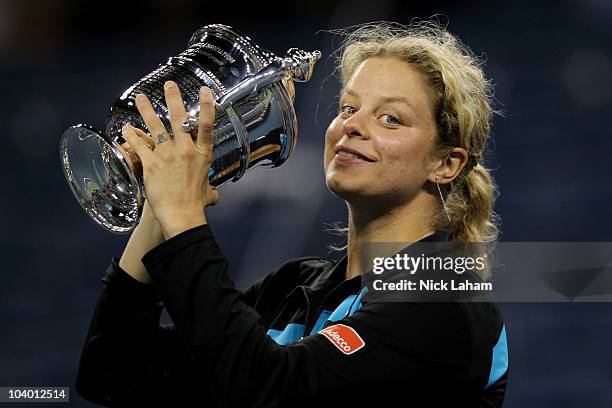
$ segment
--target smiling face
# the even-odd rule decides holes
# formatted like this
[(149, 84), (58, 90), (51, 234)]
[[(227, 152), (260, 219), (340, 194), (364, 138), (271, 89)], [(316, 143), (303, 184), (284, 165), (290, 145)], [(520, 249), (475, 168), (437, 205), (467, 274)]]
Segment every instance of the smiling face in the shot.
[(411, 200), (419, 193), (424, 193), (423, 186), (431, 175), (434, 164), (433, 150), (435, 146), (436, 128), (433, 110), (434, 92), (419, 72), (409, 64), (396, 58), (376, 58), (368, 59), (358, 65), (341, 93), (338, 116), (332, 121), (326, 132), (324, 162), (327, 186), (332, 192), (350, 203), (357, 203), (373, 199), (404, 203)]

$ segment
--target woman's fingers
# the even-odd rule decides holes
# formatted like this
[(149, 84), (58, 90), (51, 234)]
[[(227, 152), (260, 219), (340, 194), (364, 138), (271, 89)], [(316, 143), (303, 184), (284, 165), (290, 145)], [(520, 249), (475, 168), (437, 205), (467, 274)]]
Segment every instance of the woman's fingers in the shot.
[(218, 203), (220, 195), (219, 196), (219, 191), (214, 187), (208, 183), (204, 190), (202, 196), (202, 200), (204, 203), (204, 207), (212, 206), (216, 205)]
[(140, 129), (139, 128), (131, 127), (132, 130), (134, 130), (135, 134), (141, 138), (145, 143), (147, 143), (148, 147), (152, 150), (155, 148), (156, 144), (152, 137), (147, 134), (147, 133)]
[(213, 140), (213, 136), (215, 116), (215, 104), (214, 97), (211, 91), (208, 87), (202, 87), (200, 91), (200, 109), (197, 142), (199, 149), (204, 151), (212, 157)]
[(161, 120), (157, 115), (151, 103), (147, 97), (143, 94), (138, 94), (135, 99), (137, 108), (144, 122), (152, 136), (155, 144), (158, 140), (158, 136), (166, 132), (166, 128)]
[(182, 128), (182, 125), (185, 121), (187, 117), (187, 113), (185, 107), (178, 85), (173, 81), (166, 81), (164, 85), (165, 98), (172, 130), (174, 136), (178, 142), (184, 142), (188, 139), (191, 143), (191, 138), (189, 134), (184, 132)]
[(144, 166), (146, 161), (150, 160), (153, 156), (152, 157), (153, 153), (147, 142), (138, 135), (133, 127), (129, 125), (125, 125), (122, 129), (123, 136), (129, 144), (139, 157)]
[(210, 201), (210, 205), (213, 206), (217, 204), (219, 200), (219, 192), (216, 188), (212, 188), (211, 191), (210, 195), (211, 197)]

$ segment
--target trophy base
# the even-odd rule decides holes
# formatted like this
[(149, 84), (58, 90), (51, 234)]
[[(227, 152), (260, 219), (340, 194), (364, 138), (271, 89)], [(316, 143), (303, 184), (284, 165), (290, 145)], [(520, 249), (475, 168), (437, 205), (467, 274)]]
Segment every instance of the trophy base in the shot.
[(123, 147), (92, 127), (83, 124), (70, 127), (63, 133), (60, 143), (60, 153), (62, 160), (62, 168), (73, 194), (84, 210), (99, 224), (108, 230), (115, 233), (126, 233), (132, 231), (139, 221), (144, 201), (143, 189), (138, 175), (140, 168), (133, 157)]

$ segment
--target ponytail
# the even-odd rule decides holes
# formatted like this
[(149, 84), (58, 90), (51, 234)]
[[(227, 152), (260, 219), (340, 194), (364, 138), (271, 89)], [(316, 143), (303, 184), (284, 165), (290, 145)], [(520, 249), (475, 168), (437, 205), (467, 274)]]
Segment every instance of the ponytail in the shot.
[(438, 223), (445, 221), (445, 226), (448, 230), (452, 241), (489, 243), (495, 241), (498, 235), (497, 216), (493, 211), (494, 204), (497, 192), (493, 178), (488, 169), (481, 164), (477, 164), (474, 168), (466, 172), (451, 189), (446, 199), (446, 205), (451, 219), (439, 217)]

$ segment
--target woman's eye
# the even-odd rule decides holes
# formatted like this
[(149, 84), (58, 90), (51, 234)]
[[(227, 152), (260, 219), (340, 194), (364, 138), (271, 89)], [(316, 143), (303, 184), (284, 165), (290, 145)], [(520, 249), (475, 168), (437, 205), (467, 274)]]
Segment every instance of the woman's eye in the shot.
[(340, 113), (343, 114), (350, 115), (354, 114), (357, 110), (353, 107), (349, 105), (345, 105), (340, 108)]
[(381, 116), (385, 124), (394, 125), (398, 125), (402, 123), (397, 118), (392, 115), (388, 114), (385, 114)]

